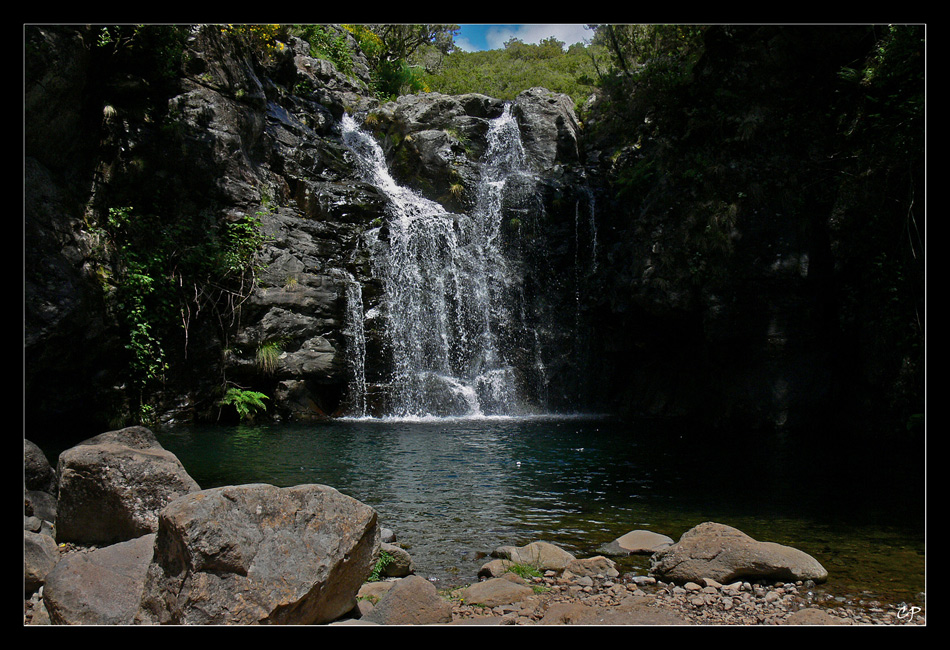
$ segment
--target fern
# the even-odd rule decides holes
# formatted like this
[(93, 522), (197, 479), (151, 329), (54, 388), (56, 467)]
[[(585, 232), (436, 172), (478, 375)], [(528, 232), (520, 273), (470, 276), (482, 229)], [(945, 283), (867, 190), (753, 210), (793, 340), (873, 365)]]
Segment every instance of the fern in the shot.
[(219, 406), (234, 406), (241, 419), (250, 419), (254, 417), (258, 411), (266, 411), (266, 406), (263, 401), (269, 398), (264, 394), (259, 392), (240, 389), (233, 387), (228, 389), (224, 396), (219, 402)]

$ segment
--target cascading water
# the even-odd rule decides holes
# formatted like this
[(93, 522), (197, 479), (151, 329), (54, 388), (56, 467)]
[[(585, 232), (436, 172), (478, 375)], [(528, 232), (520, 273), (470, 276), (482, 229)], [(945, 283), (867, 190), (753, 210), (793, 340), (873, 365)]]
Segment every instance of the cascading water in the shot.
[(519, 374), (509, 358), (521, 344), (518, 338), (531, 336), (518, 321), (519, 280), (517, 271), (503, 253), (502, 206), (515, 187), (530, 187), (532, 178), (526, 168), (517, 124), (507, 106), (503, 115), (491, 122), (476, 203), (470, 215), (449, 213), (441, 205), (397, 184), (390, 174), (377, 141), (360, 130), (348, 114), (342, 121), (343, 138), (364, 178), (390, 198), (390, 210), (385, 225), (369, 234), (374, 273), (384, 289), (381, 303), (391, 360), (389, 415), (400, 417), (506, 415), (520, 414), (534, 396), (522, 395)]
[(352, 414), (361, 417), (366, 415), (365, 340), (362, 288), (358, 281), (351, 275), (347, 274), (345, 287), (346, 307), (346, 317), (345, 332), (350, 343), (350, 351), (348, 358), (351, 380), (349, 400)]

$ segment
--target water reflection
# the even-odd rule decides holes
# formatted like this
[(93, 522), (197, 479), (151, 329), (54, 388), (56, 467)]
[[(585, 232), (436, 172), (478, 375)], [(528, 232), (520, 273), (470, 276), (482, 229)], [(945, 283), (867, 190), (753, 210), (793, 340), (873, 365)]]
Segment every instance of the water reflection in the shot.
[[(584, 556), (596, 554), (597, 547), (635, 528), (645, 528), (675, 538), (702, 521), (713, 520), (735, 526), (756, 538), (790, 544), (812, 554), (841, 576), (842, 583), (877, 581), (890, 590), (923, 591), (922, 512), (881, 498), (858, 474), (809, 472), (789, 449), (781, 452), (768, 444), (747, 448), (738, 463), (732, 451), (719, 451), (648, 424), (615, 422), (603, 419), (542, 417), (429, 420), (340, 420), (318, 424), (192, 429), (159, 433), (162, 444), (176, 455), (202, 487), (259, 482), (285, 486), (307, 483), (327, 484), (376, 508), (382, 523), (408, 544), (419, 573), (449, 584), (472, 581), (484, 559), (479, 556), (499, 546), (548, 539)], [(873, 566), (875, 575), (856, 574)]]

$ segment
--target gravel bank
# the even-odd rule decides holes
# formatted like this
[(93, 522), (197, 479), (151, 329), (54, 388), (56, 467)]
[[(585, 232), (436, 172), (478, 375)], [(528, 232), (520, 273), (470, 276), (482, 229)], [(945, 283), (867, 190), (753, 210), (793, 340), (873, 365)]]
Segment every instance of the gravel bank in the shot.
[[(875, 600), (837, 598), (808, 583), (751, 584), (747, 582), (728, 585), (689, 583), (683, 586), (653, 582), (647, 578), (623, 575), (615, 579), (585, 578), (566, 582), (551, 572), (530, 582), (538, 593), (519, 603), (489, 608), (455, 604), (454, 624), (497, 624), (520, 625), (555, 624), (624, 624), (624, 614), (635, 609), (641, 612), (652, 610), (676, 615), (687, 624), (748, 626), (754, 625), (926, 625), (925, 611), (917, 606), (885, 604)], [(636, 619), (629, 618), (632, 625)]]

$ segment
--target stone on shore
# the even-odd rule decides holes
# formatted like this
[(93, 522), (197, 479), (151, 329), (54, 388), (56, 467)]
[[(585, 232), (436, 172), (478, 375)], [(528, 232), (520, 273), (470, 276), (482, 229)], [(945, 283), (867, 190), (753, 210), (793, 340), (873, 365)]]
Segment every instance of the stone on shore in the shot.
[(250, 484), (205, 490), (188, 494), (170, 503), (160, 514), (154, 559), (148, 570), (139, 622), (181, 624), (316, 624), (334, 621), (355, 608), (357, 591), (372, 571), (379, 544), (377, 513), (370, 507), (325, 485), (304, 485), (282, 488), (264, 484)]
[(659, 626), (678, 625), (691, 625), (690, 621), (676, 613), (668, 610), (649, 606), (643, 599), (629, 598), (618, 606), (609, 608), (590, 605), (579, 602), (557, 603), (548, 607), (540, 621), (540, 625), (609, 625), (613, 626), (624, 625), (655, 625)]
[(600, 576), (608, 578), (614, 578), (619, 576), (615, 562), (603, 556), (595, 556), (590, 558), (576, 559), (572, 560), (564, 569), (563, 575), (583, 577), (595, 577)]
[(735, 528), (714, 522), (704, 522), (684, 533), (677, 543), (654, 554), (651, 560), (651, 574), (658, 579), (679, 583), (694, 582), (702, 584), (704, 579), (711, 579), (721, 583), (729, 583), (739, 579), (761, 579), (791, 581), (802, 580), (824, 581), (827, 577), (827, 571), (815, 558), (797, 549), (775, 543), (757, 541)]
[(815, 607), (810, 607), (798, 611), (791, 614), (784, 622), (785, 625), (851, 625), (850, 621), (834, 616), (823, 610)]
[(426, 625), (452, 622), (453, 606), (439, 595), (434, 585), (422, 577), (411, 575), (394, 582), (377, 603), (360, 621), (366, 623), (384, 625)]
[(56, 537), (58, 542), (74, 542), (82, 544), (110, 544), (139, 537), (157, 531), (159, 511), (177, 497), (198, 490), (199, 486), (187, 473), (176, 456), (162, 447), (150, 430), (136, 426), (95, 436), (63, 452), (59, 458), (57, 473), (59, 477), (59, 497), (56, 516)]
[(505, 605), (520, 601), (532, 595), (534, 591), (528, 586), (502, 577), (498, 577), (475, 583), (455, 592), (465, 604), (493, 607)]
[(492, 557), (508, 560), (514, 564), (527, 565), (542, 570), (563, 571), (571, 561), (576, 559), (574, 555), (551, 543), (543, 541), (536, 541), (521, 547), (509, 546), (502, 546), (491, 553)]
[(674, 543), (673, 539), (665, 535), (646, 530), (633, 530), (605, 545), (600, 548), (601, 554), (613, 556), (624, 556), (634, 554), (651, 554), (668, 547)]
[(405, 549), (390, 543), (381, 542), (380, 551), (388, 554), (390, 560), (382, 569), (380, 574), (384, 577), (404, 577), (414, 573), (415, 569), (413, 561), (410, 555)]

